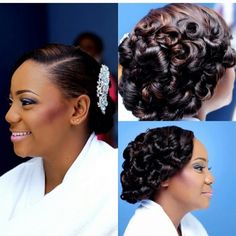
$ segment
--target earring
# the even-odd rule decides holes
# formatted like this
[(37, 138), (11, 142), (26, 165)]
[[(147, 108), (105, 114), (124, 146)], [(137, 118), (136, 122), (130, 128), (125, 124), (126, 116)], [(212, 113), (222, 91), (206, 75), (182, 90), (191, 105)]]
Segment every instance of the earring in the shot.
[(74, 125), (78, 125), (80, 121), (80, 119), (78, 118), (73, 118), (72, 121), (73, 126)]

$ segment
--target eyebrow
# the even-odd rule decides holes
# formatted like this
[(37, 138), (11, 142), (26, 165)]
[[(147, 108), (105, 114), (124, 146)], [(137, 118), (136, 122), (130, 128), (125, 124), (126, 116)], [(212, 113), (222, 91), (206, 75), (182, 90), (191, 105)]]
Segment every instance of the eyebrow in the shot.
[(38, 94), (30, 90), (24, 89), (26, 90), (20, 90), (16, 91), (16, 93), (14, 94), (19, 95), (23, 93), (32, 93), (38, 96), (40, 96)]
[(205, 158), (203, 157), (198, 157), (193, 160), (193, 161), (197, 160), (201, 160), (207, 162), (209, 161)]

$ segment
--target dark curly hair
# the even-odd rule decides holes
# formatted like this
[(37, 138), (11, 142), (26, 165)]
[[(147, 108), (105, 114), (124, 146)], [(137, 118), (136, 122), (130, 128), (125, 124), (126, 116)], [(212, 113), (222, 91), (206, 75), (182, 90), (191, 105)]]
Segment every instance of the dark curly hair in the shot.
[(232, 37), (230, 30), (223, 18), (214, 11), (205, 7), (187, 3), (177, 4), (170, 4), (162, 8), (152, 10), (136, 25), (134, 29), (124, 41), (119, 45), (119, 61), (123, 68), (123, 72), (119, 87), (119, 91), (123, 99), (125, 107), (141, 120), (176, 120), (180, 119), (185, 115), (196, 115), (202, 104), (202, 102), (212, 97), (217, 83), (225, 72), (226, 68), (230, 68), (236, 64), (236, 52), (231, 46), (230, 41)]
[(168, 126), (166, 127), (150, 129), (145, 133), (142, 133), (137, 136), (134, 141), (130, 142), (123, 152), (123, 156), (125, 160), (122, 166), (123, 170), (121, 173), (121, 177), (122, 191), (121, 198), (130, 203), (135, 203), (143, 199), (152, 199), (153, 196), (160, 187), (162, 182), (173, 176), (181, 170), (190, 160), (192, 156), (194, 135), (192, 131), (187, 130), (174, 126)]
[(91, 132), (93, 131), (97, 134), (104, 133), (111, 129), (113, 125), (113, 115), (115, 112), (115, 105), (108, 93), (108, 105), (106, 108), (106, 113), (103, 114), (97, 104), (98, 103), (97, 92), (97, 83), (99, 76), (101, 65), (92, 57), (77, 47), (59, 44), (50, 44), (40, 48), (36, 49), (25, 54), (18, 60), (12, 71), (12, 75), (16, 69), (27, 60), (31, 60), (37, 63), (45, 65), (49, 74), (49, 78), (61, 91), (66, 98), (72, 98), (84, 94), (88, 95), (90, 99), (89, 116), (89, 127)]

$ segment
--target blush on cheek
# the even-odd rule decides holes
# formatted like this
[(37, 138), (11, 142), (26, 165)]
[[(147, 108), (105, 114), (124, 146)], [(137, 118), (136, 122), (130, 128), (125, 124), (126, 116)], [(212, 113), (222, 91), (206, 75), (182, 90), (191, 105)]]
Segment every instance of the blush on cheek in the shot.
[(41, 120), (44, 124), (46, 123), (50, 123), (54, 122), (54, 121), (59, 119), (64, 116), (67, 112), (67, 107), (64, 105), (56, 106), (56, 105), (52, 107), (49, 107), (46, 109), (40, 111), (38, 115), (40, 115), (41, 119)]
[(193, 174), (191, 173), (192, 172), (186, 169), (183, 169), (182, 171), (175, 176), (177, 181), (179, 181), (180, 185), (182, 185), (184, 187), (193, 186), (194, 182), (195, 182), (193, 176)]
[(192, 194), (192, 188), (194, 188), (195, 184), (193, 183), (191, 174), (184, 170), (181, 171), (169, 179), (168, 189), (167, 187), (167, 189), (174, 199), (179, 202), (184, 202), (187, 200), (185, 199), (190, 199)]

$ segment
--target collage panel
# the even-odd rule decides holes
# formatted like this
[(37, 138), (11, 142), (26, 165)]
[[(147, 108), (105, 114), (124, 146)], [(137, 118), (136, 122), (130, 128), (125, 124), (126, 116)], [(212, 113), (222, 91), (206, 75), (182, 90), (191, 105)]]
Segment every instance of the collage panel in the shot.
[(119, 121), (155, 120), (173, 120), (200, 121), (207, 120), (228, 121), (235, 120), (235, 107), (236, 95), (233, 91), (235, 80), (235, 72), (236, 54), (234, 48), (236, 43), (235, 3), (172, 3), (123, 4), (119, 3), (118, 35), (120, 40), (119, 49)]
[[(71, 4), (59, 4), (61, 3), (49, 4), (45, 3), (39, 4), (21, 3), (23, 4), (0, 4), (0, 22), (3, 36), (1, 40), (2, 44), (1, 53), (5, 56), (0, 58), (1, 69), (0, 94), (0, 99), (2, 103), (0, 111), (1, 119), (1, 131), (4, 137), (9, 137), (9, 127), (5, 120), (5, 116), (9, 108), (9, 98), (11, 78), (13, 69), (18, 60), (26, 53), (49, 44), (79, 45), (99, 62), (107, 65), (112, 76), (110, 95), (113, 101), (117, 103), (116, 83), (117, 83), (117, 19), (117, 4), (91, 4), (87, 3)], [(15, 156), (9, 138), (4, 138), (0, 140), (0, 147), (2, 151), (2, 157), (0, 161), (0, 176), (21, 162), (21, 159)], [(114, 119), (114, 130), (103, 138), (114, 147), (117, 147), (117, 119), (115, 114)]]
[(116, 104), (117, 100), (117, 4), (82, 4), (38, 3), (6, 4), (0, 4), (1, 47), (0, 68), (0, 99), (1, 103), (0, 114), (1, 131), (0, 148), (1, 152), (0, 169), (0, 236), (88, 236), (92, 235), (103, 236), (118, 236), (118, 172)]
[[(181, 230), (183, 235), (212, 235), (216, 236), (227, 235), (232, 235), (236, 233), (234, 225), (235, 211), (234, 200), (236, 196), (235, 182), (236, 176), (233, 169), (235, 164), (235, 140), (236, 126), (234, 122), (138, 122), (119, 122), (119, 171), (120, 175), (119, 192), (119, 235), (129, 236), (134, 235), (178, 235), (177, 231)], [(180, 228), (176, 229), (174, 222), (188, 212), (193, 212), (181, 219)]]

